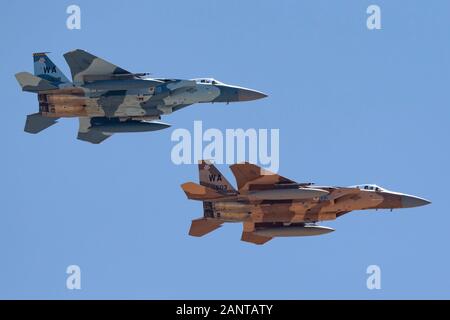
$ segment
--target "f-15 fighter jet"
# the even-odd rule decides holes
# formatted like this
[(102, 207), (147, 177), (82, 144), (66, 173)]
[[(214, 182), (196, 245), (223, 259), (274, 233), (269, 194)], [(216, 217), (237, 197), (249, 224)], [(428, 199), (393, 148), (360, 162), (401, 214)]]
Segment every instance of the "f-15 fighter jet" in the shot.
[(243, 231), (241, 240), (261, 245), (276, 237), (287, 237), (321, 235), (335, 230), (331, 228), (317, 225), (319, 221), (333, 220), (353, 210), (410, 208), (427, 205), (430, 201), (414, 196), (390, 191), (375, 185), (360, 185), (348, 187), (318, 186), (308, 183), (300, 183), (267, 171), (255, 165), (247, 163), (235, 164), (230, 167), (237, 181), (237, 190), (232, 186), (213, 164), (203, 161), (199, 165), (200, 184), (188, 182), (181, 186), (189, 199), (203, 201), (204, 216), (192, 221), (189, 235), (201, 237), (218, 228), (225, 222), (243, 222)]
[(266, 97), (262, 92), (225, 84), (213, 79), (207, 78), (187, 80), (177, 79), (150, 78), (144, 73), (132, 73), (87, 52), (79, 49), (64, 54), (72, 75), (71, 82), (49, 58), (46, 53), (34, 53), (34, 75), (24, 71), (15, 75), (23, 91), (38, 93), (39, 112), (28, 116), (25, 127), (26, 132), (37, 133), (56, 123), (60, 117), (79, 117), (78, 139), (97, 144), (103, 141), (115, 133), (152, 131), (166, 128), (171, 125), (158, 121), (163, 116), (195, 103), (249, 101)]

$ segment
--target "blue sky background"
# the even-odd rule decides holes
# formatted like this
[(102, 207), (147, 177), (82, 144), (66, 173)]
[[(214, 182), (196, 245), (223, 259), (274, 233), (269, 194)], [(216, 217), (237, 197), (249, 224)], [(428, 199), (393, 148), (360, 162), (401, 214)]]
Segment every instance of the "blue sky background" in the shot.
[[(446, 1), (232, 1), (225, 1), (75, 1), (4, 2), (0, 22), (3, 46), (0, 52), (3, 117), (1, 132), (0, 289), (0, 298), (151, 298), (269, 298), (341, 298), (450, 298), (449, 215), (448, 203), (450, 112), (450, 3)], [(354, 212), (327, 224), (338, 231), (321, 237), (275, 239), (262, 247), (240, 242), (241, 225), (229, 224), (202, 239), (187, 236), (190, 221), (202, 215), (201, 203), (187, 200), (179, 185), (185, 181), (198, 179), (196, 165), (174, 166), (170, 159), (172, 129), (193, 127), (193, 120), (202, 120), (205, 128), (280, 128), (280, 173), (295, 180), (345, 186), (360, 183), (376, 183), (387, 188), (428, 198), (434, 202), (430, 206), (403, 210)], [(69, 76), (62, 53), (80, 47), (130, 70), (165, 77), (190, 78), (209, 75), (223, 81), (266, 91), (271, 97), (259, 101), (231, 105), (215, 104), (195, 105), (163, 119), (173, 125), (169, 130), (139, 134), (117, 135), (98, 146), (76, 140), (77, 119), (66, 119), (36, 136), (23, 133), (25, 117), (38, 109), (36, 95), (21, 92), (13, 74), (20, 71), (33, 71), (31, 52), (50, 51), (52, 60)], [(369, 31), (366, 27), (366, 7), (374, 2), (382, 8), (382, 31)], [(82, 30), (72, 32), (65, 27), (67, 6), (74, 3), (82, 7)], [(82, 291), (68, 291), (65, 286), (67, 265), (78, 264), (82, 271)], [(366, 289), (366, 268), (375, 263), (382, 269), (382, 290)], [(233, 181), (226, 164), (218, 167)]]

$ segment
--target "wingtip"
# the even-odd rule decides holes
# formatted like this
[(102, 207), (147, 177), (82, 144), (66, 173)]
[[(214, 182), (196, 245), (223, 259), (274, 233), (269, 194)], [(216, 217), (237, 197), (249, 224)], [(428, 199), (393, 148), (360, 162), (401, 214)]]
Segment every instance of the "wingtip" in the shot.
[(19, 72), (15, 74), (14, 75), (14, 76), (19, 83), (20, 85), (20, 81), (27, 73), (28, 75), (28, 72), (22, 71), (23, 72)]
[(83, 53), (87, 51), (80, 49), (72, 49), (74, 50), (70, 50), (63, 54), (64, 57), (69, 56), (76, 53)]
[(189, 181), (189, 182), (182, 183), (180, 186), (183, 190), (185, 190), (194, 183)]

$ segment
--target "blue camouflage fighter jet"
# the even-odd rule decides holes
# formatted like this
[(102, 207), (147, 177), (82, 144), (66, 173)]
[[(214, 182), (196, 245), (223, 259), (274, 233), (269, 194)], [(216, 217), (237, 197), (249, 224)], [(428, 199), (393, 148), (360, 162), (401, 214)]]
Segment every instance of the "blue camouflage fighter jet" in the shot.
[(133, 73), (78, 48), (63, 55), (69, 66), (72, 77), (71, 82), (49, 58), (46, 53), (33, 53), (34, 73), (20, 72), (15, 75), (23, 91), (38, 94), (39, 112), (27, 116), (25, 132), (36, 134), (56, 123), (59, 118), (68, 117), (79, 117), (78, 139), (96, 144), (100, 143), (115, 133), (152, 131), (164, 129), (171, 125), (160, 121), (162, 116), (196, 103), (208, 103), (221, 102), (225, 103), (256, 100), (268, 96), (261, 92), (237, 86), (228, 85), (211, 78), (203, 78), (186, 80), (179, 79), (152, 78), (146, 73)]

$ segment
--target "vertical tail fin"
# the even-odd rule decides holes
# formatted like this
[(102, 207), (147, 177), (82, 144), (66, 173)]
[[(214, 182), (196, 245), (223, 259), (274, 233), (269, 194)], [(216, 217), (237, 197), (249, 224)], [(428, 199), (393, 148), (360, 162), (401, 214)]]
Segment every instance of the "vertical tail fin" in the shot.
[(235, 195), (238, 193), (234, 188), (212, 163), (203, 160), (199, 162), (199, 175), (200, 185), (189, 182), (182, 185), (182, 187), (189, 199), (199, 200), (203, 201), (203, 217), (198, 219), (193, 220), (190, 228), (189, 235), (197, 237), (203, 236), (219, 228), (224, 222), (214, 217), (214, 211), (212, 199), (219, 198), (230, 195)]
[(225, 194), (236, 194), (237, 192), (233, 186), (229, 182), (219, 171), (212, 163), (208, 161), (203, 160), (199, 162), (199, 177), (200, 185), (213, 189)]
[(46, 53), (33, 53), (34, 67), (34, 75), (41, 78), (46, 80), (56, 87), (62, 87), (67, 86), (72, 84), (68, 79), (62, 72), (49, 58)]

